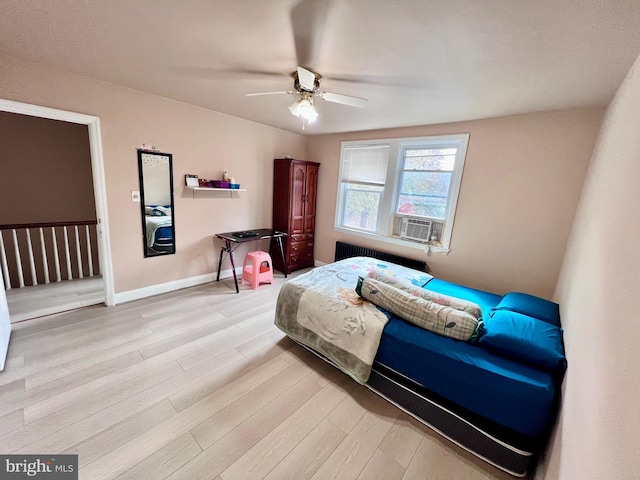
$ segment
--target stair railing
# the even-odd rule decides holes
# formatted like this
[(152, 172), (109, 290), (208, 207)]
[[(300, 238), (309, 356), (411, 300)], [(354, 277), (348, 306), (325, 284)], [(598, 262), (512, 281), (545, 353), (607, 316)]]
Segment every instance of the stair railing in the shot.
[[(15, 286), (21, 288), (32, 285), (45, 284), (76, 278), (92, 277), (100, 274), (97, 258), (97, 251), (93, 249), (92, 244), (97, 241), (97, 220), (79, 221), (0, 225), (0, 262), (7, 291)], [(29, 266), (25, 273), (25, 265)]]

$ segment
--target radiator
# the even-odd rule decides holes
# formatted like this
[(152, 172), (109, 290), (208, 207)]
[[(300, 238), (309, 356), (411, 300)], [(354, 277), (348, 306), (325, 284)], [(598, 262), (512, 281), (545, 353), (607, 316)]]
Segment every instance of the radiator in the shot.
[(372, 249), (337, 241), (335, 251), (335, 262), (347, 258), (361, 256), (370, 257), (408, 267), (419, 271), (429, 272), (430, 270), (426, 262)]

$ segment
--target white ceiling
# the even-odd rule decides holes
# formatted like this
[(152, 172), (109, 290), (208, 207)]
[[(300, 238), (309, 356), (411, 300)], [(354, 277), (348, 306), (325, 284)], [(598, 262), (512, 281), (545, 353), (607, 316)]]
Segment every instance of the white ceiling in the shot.
[(300, 120), (291, 116), (287, 108), (296, 98), (289, 95), (245, 97), (248, 92), (292, 90), (291, 74), (299, 64), (322, 74), (321, 90), (368, 98), (367, 108), (359, 109), (315, 99), (320, 118), (303, 133), (314, 134), (438, 123), (532, 112), (607, 105), (640, 51), (640, 0), (165, 0), (0, 0), (0, 51), (9, 54), (302, 134)]

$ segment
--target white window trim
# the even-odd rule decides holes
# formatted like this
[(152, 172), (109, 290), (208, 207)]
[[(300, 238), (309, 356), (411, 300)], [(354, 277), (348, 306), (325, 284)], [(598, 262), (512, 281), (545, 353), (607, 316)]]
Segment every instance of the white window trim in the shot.
[[(469, 134), (447, 135), (403, 138), (354, 141), (341, 142), (340, 167), (338, 173), (338, 181), (336, 199), (336, 210), (334, 220), (334, 231), (384, 242), (422, 250), (429, 254), (433, 253), (448, 254), (455, 221), (455, 217), (469, 139)], [(455, 144), (458, 148), (456, 159), (456, 167), (453, 172), (450, 187), (450, 199), (444, 221), (444, 229), (442, 233), (441, 245), (433, 245), (401, 239), (392, 235), (394, 215), (402, 215), (396, 213), (398, 196), (399, 178), (402, 168), (402, 153), (404, 148), (415, 146), (437, 146), (442, 144), (450, 146)], [(363, 147), (376, 145), (389, 145), (389, 155), (387, 173), (379, 216), (378, 233), (374, 233), (340, 226), (343, 215), (344, 203), (342, 199), (342, 184), (343, 152), (345, 148)], [(435, 220), (441, 222), (441, 218)]]

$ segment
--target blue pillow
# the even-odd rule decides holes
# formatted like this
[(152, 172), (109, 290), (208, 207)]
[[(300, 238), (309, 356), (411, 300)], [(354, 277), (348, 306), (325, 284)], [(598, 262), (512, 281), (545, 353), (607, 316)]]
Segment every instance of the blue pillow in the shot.
[(480, 345), (492, 352), (522, 363), (547, 371), (555, 373), (564, 373), (566, 365), (562, 339), (562, 330), (558, 327), (528, 316), (506, 310), (497, 310), (484, 323), (485, 332), (479, 341)]
[(519, 313), (536, 318), (556, 326), (560, 326), (560, 316), (558, 304), (544, 299), (523, 293), (515, 292), (510, 292), (505, 295), (493, 310), (506, 310)]

